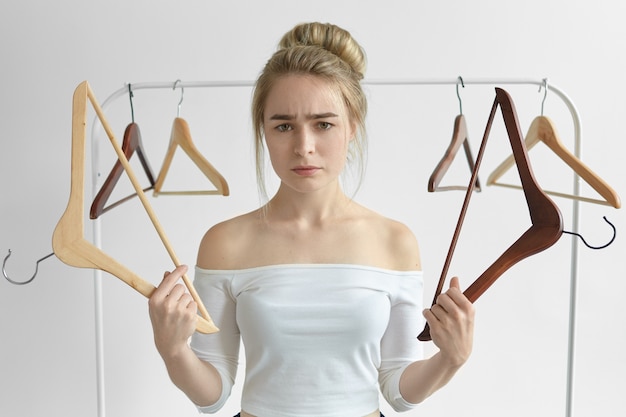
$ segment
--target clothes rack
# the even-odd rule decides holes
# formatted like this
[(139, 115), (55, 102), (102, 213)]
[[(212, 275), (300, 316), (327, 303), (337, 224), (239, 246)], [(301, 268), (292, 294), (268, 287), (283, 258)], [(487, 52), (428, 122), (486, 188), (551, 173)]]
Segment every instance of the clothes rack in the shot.
[[(578, 239), (571, 239), (570, 280), (567, 367), (566, 400), (565, 417), (572, 417), (572, 412), (576, 327), (576, 316), (578, 269)], [(548, 84), (546, 79), (517, 78), (487, 79), (463, 79), (463, 85), (533, 85), (545, 88), (561, 99), (571, 114), (574, 132), (574, 155), (581, 160), (582, 146), (581, 140), (582, 130), (579, 114), (573, 102), (564, 91), (552, 84)], [(253, 88), (254, 81), (178, 81), (172, 82), (146, 82), (127, 84), (110, 94), (101, 104), (103, 110), (118, 98), (134, 91), (146, 89), (203, 88)], [(102, 271), (94, 270), (95, 327), (96, 331), (96, 361), (98, 409), (98, 417), (105, 417), (104, 366), (103, 343), (102, 290)], [(362, 85), (383, 86), (402, 86), (457, 85), (460, 80), (456, 78), (428, 79), (409, 78), (405, 79), (379, 79), (363, 80)], [(94, 199), (99, 188), (98, 149), (102, 127), (96, 117), (92, 126), (92, 187)], [(575, 198), (572, 203), (572, 220), (571, 231), (578, 232), (579, 226), (579, 201)], [(92, 221), (94, 245), (101, 248), (101, 235), (100, 218)], [(573, 185), (573, 195), (580, 196), (580, 178), (574, 172)]]

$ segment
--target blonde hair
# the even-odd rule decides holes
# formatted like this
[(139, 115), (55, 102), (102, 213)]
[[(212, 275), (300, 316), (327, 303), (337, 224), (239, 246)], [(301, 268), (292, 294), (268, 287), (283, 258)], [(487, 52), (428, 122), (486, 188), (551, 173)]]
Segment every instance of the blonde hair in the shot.
[(256, 83), (252, 101), (252, 119), (255, 138), (256, 168), (258, 185), (261, 197), (267, 200), (264, 171), (265, 157), (263, 122), (266, 100), (276, 80), (285, 75), (294, 74), (314, 75), (327, 81), (339, 94), (343, 101), (350, 120), (356, 127), (356, 135), (350, 143), (348, 154), (348, 161), (357, 174), (357, 189), (361, 182), (365, 167), (366, 149), (366, 139), (365, 122), (367, 110), (367, 101), (360, 82), (363, 78), (366, 67), (366, 57), (364, 51), (349, 32), (335, 25), (313, 22), (298, 25), (284, 35), (278, 44), (278, 49), (267, 62)]

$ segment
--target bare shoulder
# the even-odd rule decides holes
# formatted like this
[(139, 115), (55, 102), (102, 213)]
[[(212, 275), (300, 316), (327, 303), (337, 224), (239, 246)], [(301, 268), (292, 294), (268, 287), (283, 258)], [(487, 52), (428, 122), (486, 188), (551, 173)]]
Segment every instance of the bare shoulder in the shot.
[(418, 242), (414, 234), (410, 228), (403, 223), (392, 219), (387, 219), (387, 240), (391, 254), (393, 254), (396, 263), (395, 268), (401, 270), (421, 270), (421, 262)]
[(376, 249), (383, 257), (382, 261), (392, 269), (401, 270), (421, 270), (421, 263), (418, 242), (413, 232), (408, 226), (401, 222), (384, 216), (371, 210), (367, 217), (369, 218), (368, 223), (371, 228), (375, 238)]
[(254, 235), (255, 220), (259, 217), (255, 211), (218, 223), (213, 226), (204, 234), (199, 247), (197, 259), (197, 266), (206, 269), (235, 269), (239, 261), (238, 257), (241, 253), (244, 242), (245, 236)]

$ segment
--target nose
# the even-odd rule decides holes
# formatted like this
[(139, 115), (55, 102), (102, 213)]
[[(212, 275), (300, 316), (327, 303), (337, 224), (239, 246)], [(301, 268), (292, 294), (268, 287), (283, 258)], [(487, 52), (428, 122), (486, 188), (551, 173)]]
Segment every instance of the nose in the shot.
[(299, 156), (303, 156), (313, 154), (315, 151), (315, 140), (313, 135), (306, 129), (301, 129), (294, 137), (294, 153)]

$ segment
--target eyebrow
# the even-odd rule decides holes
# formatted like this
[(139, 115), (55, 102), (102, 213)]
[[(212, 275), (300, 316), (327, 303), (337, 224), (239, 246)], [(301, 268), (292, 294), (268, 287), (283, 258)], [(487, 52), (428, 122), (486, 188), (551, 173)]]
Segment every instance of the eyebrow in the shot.
[[(327, 113), (314, 114), (306, 115), (307, 119), (312, 120), (329, 118), (338, 117), (338, 115), (334, 113), (330, 112), (325, 112)], [(286, 114), (274, 114), (268, 119), (271, 120), (292, 120), (296, 118), (294, 115)]]

